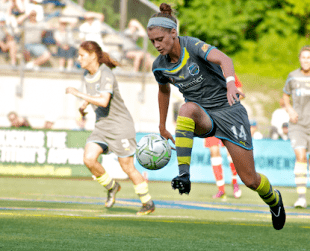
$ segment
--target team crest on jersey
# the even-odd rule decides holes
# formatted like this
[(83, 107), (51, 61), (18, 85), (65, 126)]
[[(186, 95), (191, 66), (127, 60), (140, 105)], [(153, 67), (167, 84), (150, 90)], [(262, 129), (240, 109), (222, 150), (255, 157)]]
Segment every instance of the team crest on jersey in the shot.
[(192, 63), (188, 68), (190, 75), (194, 76), (198, 74), (199, 72), (199, 67), (196, 63)]
[(209, 47), (208, 44), (204, 44), (201, 48), (204, 52), (208, 52), (207, 51)]

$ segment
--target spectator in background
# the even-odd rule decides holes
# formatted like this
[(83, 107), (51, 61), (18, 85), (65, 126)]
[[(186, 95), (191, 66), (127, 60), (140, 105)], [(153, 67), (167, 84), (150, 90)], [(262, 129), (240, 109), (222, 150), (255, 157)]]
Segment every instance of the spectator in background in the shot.
[(65, 68), (66, 60), (67, 62), (67, 71), (71, 71), (73, 68), (74, 63), (74, 59), (76, 55), (77, 50), (75, 47), (74, 39), (72, 29), (69, 24), (69, 20), (64, 18), (60, 18), (59, 21), (59, 25), (57, 30), (56, 30), (54, 35), (58, 49), (58, 53), (57, 54), (60, 59), (59, 60), (59, 68), (62, 72)]
[[(25, 47), (24, 56), (27, 63), (26, 66), (27, 69), (33, 69), (37, 70), (41, 65), (47, 62), (51, 58), (51, 54), (46, 46), (42, 42), (42, 38), (44, 35), (46, 28), (42, 22), (37, 22), (36, 15), (37, 15), (36, 11), (31, 11), (30, 15), (24, 14), (22, 19), (19, 20), (19, 22), (24, 22), (25, 31), (24, 35)], [(31, 55), (32, 55), (36, 58), (31, 61)]]
[(256, 140), (263, 139), (263, 135), (258, 129), (256, 120), (252, 119), (254, 120), (250, 120), (250, 125), (251, 125), (250, 127), (252, 139), (258, 139)]
[(9, 3), (10, 3), (7, 10), (8, 12), (8, 14), (12, 14), (16, 16), (17, 17), (21, 15), (26, 13), (26, 7), (29, 3), (29, 1), (27, 0), (10, 0)]
[(282, 128), (283, 134), (282, 139), (284, 140), (288, 140), (289, 139), (288, 136), (288, 129), (289, 123), (285, 122), (284, 124), (283, 122)]
[(6, 17), (4, 13), (0, 13), (0, 52), (8, 52), (10, 57), (11, 62), (11, 66), (15, 67), (16, 65), (17, 45), (14, 39), (13, 32), (11, 28), (6, 25)]
[[(299, 61), (301, 67), (289, 73), (287, 80), (283, 89), (283, 98), (286, 110), (288, 112), (290, 120), (289, 123), (289, 138), (296, 157), (294, 171), (298, 197), (297, 201), (294, 203), (294, 207), (301, 208), (306, 208), (307, 206), (306, 198), (307, 184), (307, 154), (310, 150), (310, 72), (310, 46), (308, 45), (301, 48), (299, 55)], [(291, 103), (291, 97), (292, 99), (292, 106)]]
[(133, 60), (133, 68), (134, 72), (138, 72), (143, 66), (143, 62), (145, 65), (145, 70), (150, 70), (153, 62), (150, 53), (146, 52), (146, 53), (138, 47), (137, 42), (138, 38), (141, 38), (139, 37), (146, 39), (147, 35), (146, 31), (142, 25), (139, 21), (135, 19), (131, 19), (128, 25), (128, 28), (123, 33), (133, 41), (130, 43), (124, 43), (123, 48), (126, 57)]
[(10, 112), (7, 116), (11, 124), (11, 127), (22, 128), (20, 127), (25, 128), (31, 128), (30, 124), (27, 119), (28, 118), (18, 116), (17, 113), (12, 111), (13, 112)]
[(289, 116), (285, 108), (284, 101), (282, 97), (279, 102), (280, 106), (280, 108), (276, 109), (272, 114), (271, 123), (271, 127), (270, 138), (273, 139), (277, 139), (281, 138), (282, 139), (287, 140), (287, 133), (285, 136), (285, 133), (283, 131), (283, 124), (289, 122)]
[(79, 27), (80, 35), (80, 39), (82, 39), (82, 43), (84, 41), (93, 41), (97, 43), (101, 48), (104, 52), (107, 52), (108, 50), (104, 45), (102, 37), (102, 27), (101, 23), (104, 22), (104, 15), (100, 13), (92, 12), (86, 12), (84, 15), (85, 22)]

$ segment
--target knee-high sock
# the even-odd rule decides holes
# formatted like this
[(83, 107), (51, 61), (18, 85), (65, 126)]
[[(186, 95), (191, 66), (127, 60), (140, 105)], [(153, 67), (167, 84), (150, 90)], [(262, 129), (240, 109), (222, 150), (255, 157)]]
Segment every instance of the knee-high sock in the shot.
[(139, 197), (142, 203), (144, 204), (150, 201), (151, 199), (151, 197), (148, 190), (148, 186), (147, 181), (146, 183), (145, 181), (137, 185), (134, 185), (134, 188), (135, 192)]
[(105, 188), (109, 190), (113, 188), (115, 184), (115, 180), (111, 178), (107, 172), (106, 172), (101, 176), (96, 178), (96, 179), (99, 183), (100, 184), (105, 187)]
[(225, 193), (225, 183), (223, 175), (222, 162), (222, 157), (212, 157), (211, 159), (211, 163), (212, 167), (216, 182), (216, 184), (218, 187), (219, 191), (223, 191), (221, 192)]
[(256, 190), (261, 198), (263, 199), (263, 201), (271, 207), (273, 207), (277, 205), (279, 201), (279, 195), (273, 189), (268, 179), (265, 175), (259, 173), (259, 174), (261, 178), (261, 182), (259, 186)]
[(232, 184), (237, 184), (237, 171), (236, 171), (234, 163), (233, 164), (231, 156), (228, 156), (228, 159), (232, 174)]
[(297, 191), (299, 198), (304, 198), (306, 197), (307, 183), (307, 163), (300, 162), (296, 162), (295, 165), (294, 172), (295, 176), (295, 180)]
[(181, 116), (178, 116), (177, 120), (176, 129), (176, 138), (175, 143), (176, 147), (177, 157), (179, 169), (179, 174), (186, 173), (190, 174), (189, 173), (189, 169), (190, 165), (192, 148), (193, 144), (193, 138), (194, 134), (195, 124), (194, 120), (190, 118)]

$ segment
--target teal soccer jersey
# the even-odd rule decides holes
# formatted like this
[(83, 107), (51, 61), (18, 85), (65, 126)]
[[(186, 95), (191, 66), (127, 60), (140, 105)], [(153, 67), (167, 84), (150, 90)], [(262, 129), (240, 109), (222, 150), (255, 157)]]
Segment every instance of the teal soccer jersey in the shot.
[(226, 80), (219, 65), (210, 62), (206, 59), (209, 53), (214, 47), (196, 38), (190, 37), (179, 37), (181, 48), (181, 55), (178, 63), (171, 63), (168, 56), (159, 55), (153, 64), (153, 73), (156, 79), (159, 84), (165, 84), (170, 83), (177, 87), (182, 94), (186, 102), (193, 102), (199, 104), (211, 119), (212, 123), (212, 130), (202, 135), (194, 135), (203, 138), (213, 136), (221, 139), (230, 141), (246, 149), (253, 149), (252, 141), (247, 112), (240, 102), (236, 102), (233, 106), (230, 106), (227, 99), (227, 93)]
[(186, 101), (196, 102), (205, 108), (210, 109), (216, 107), (229, 106), (226, 95), (227, 94), (226, 81), (223, 75), (222, 68), (218, 65), (210, 62), (206, 59), (209, 53), (214, 47), (196, 38), (183, 36), (185, 37), (179, 37), (181, 48), (181, 57), (177, 63), (170, 63), (168, 56), (159, 55), (153, 64), (153, 72), (156, 79), (159, 84), (165, 84), (170, 83), (176, 86), (183, 95)]

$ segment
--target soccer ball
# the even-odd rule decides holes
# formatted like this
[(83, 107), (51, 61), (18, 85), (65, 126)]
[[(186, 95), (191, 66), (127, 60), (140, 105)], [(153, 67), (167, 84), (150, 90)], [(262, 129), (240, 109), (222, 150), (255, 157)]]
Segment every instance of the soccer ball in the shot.
[(149, 134), (141, 138), (137, 145), (136, 152), (136, 157), (139, 163), (145, 168), (151, 170), (157, 170), (162, 168), (167, 165), (171, 157), (171, 148), (167, 140), (161, 136), (156, 134)]

